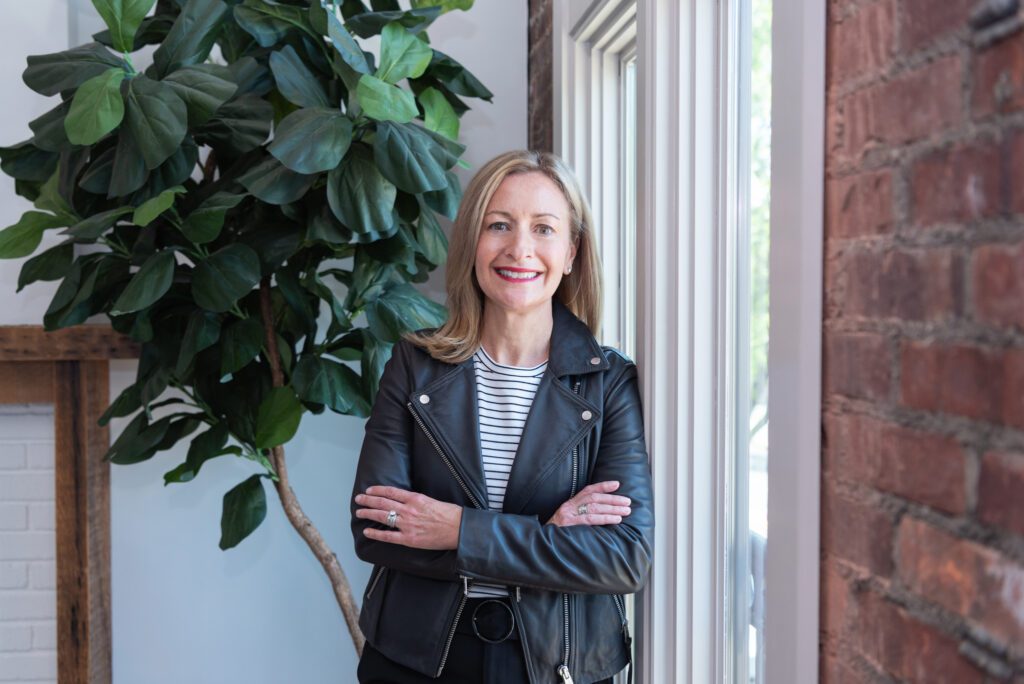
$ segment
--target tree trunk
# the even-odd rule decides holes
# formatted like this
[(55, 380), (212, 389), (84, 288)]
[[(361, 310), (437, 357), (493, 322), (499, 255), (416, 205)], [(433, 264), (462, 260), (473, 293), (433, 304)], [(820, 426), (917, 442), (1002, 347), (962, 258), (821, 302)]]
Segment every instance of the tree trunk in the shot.
[[(357, 655), (361, 657), (365, 640), (358, 623), (359, 612), (352, 597), (350, 585), (336, 556), (327, 544), (320, 533), (303, 511), (289, 483), (283, 445), (271, 449), (271, 461), (279, 478), (275, 486), (288, 520), (306, 543), (325, 570), (353, 640)], [(271, 366), (273, 387), (280, 387), (284, 385), (272, 315), (269, 278), (264, 278), (260, 284), (260, 306), (267, 348), (267, 355)]]

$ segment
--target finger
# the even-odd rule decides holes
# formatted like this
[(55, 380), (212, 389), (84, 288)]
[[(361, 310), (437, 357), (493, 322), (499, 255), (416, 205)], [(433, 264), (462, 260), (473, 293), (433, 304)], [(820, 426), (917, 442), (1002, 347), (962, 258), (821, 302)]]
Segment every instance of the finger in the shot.
[(382, 497), (402, 503), (406, 503), (415, 493), (398, 487), (375, 485), (367, 488), (364, 494)]
[(399, 501), (381, 496), (375, 496), (362, 494), (356, 496), (355, 500), (357, 504), (368, 507), (389, 510), (393, 509), (401, 513), (403, 504)]
[(616, 495), (600, 493), (590, 494), (590, 500), (599, 503), (618, 506), (631, 506), (631, 501), (628, 497)]
[(605, 514), (588, 514), (581, 517), (585, 519), (585, 524), (596, 525), (615, 524), (620, 523), (622, 519), (621, 516)]
[(626, 506), (619, 506), (596, 502), (589, 502), (586, 515), (593, 514), (599, 514), (625, 516), (631, 514), (631, 509)]
[[(355, 513), (357, 518), (371, 520), (382, 524), (386, 524), (388, 513), (388, 511), (376, 509), (364, 508), (358, 508)], [(397, 520), (401, 521), (401, 515), (399, 515)]]
[(373, 528), (365, 528), (363, 532), (365, 536), (378, 541), (382, 541), (390, 543), (396, 543), (400, 544), (403, 542), (402, 531), (381, 530)]
[(619, 487), (619, 481), (610, 480), (590, 484), (584, 487), (579, 494), (582, 494), (586, 492), (591, 493), (600, 493), (613, 491)]

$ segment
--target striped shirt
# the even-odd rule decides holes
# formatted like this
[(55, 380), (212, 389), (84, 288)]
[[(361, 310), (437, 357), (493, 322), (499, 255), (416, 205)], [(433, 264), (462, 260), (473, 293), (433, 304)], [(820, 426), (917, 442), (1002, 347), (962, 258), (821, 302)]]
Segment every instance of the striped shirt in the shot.
[[(474, 355), (482, 463), (486, 480), (489, 509), (501, 512), (509, 476), (530, 407), (547, 365), (547, 361), (535, 367), (527, 368), (499, 364), (493, 360), (481, 346)], [(469, 597), (496, 596), (508, 596), (506, 585), (472, 582), (468, 593)]]

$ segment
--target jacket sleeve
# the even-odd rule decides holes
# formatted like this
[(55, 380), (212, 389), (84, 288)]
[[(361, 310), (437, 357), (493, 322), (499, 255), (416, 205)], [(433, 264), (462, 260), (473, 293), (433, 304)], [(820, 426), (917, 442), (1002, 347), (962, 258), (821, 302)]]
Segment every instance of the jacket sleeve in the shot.
[(606, 393), (602, 433), (593, 474), (594, 481), (617, 480), (621, 484), (614, 493), (631, 498), (631, 513), (618, 524), (561, 526), (544, 524), (537, 516), (509, 514), (464, 507), (457, 551), (457, 570), (459, 575), (488, 582), (506, 583), (547, 590), (574, 593), (635, 593), (646, 584), (653, 552), (653, 497), (635, 363), (627, 362)]
[(385, 485), (411, 490), (410, 459), (412, 440), (412, 420), (405, 404), (406, 389), (410, 384), (408, 365), (409, 343), (402, 339), (393, 348), (393, 353), (383, 370), (378, 393), (367, 421), (350, 501), (351, 527), (357, 557), (363, 561), (435, 579), (458, 580), (455, 570), (455, 550), (424, 550), (372, 539), (364, 535), (363, 530), (371, 526), (378, 529), (388, 529), (383, 524), (356, 517), (355, 512), (360, 506), (355, 503), (355, 496), (373, 485)]

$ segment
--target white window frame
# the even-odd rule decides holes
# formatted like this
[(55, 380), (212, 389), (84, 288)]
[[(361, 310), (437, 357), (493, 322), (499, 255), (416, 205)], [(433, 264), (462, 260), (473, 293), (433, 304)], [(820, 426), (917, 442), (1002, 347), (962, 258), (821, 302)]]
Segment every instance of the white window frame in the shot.
[[(736, 584), (725, 552), (742, 540), (732, 536), (735, 508), (727, 487), (734, 458), (736, 344), (736, 198), (734, 173), (737, 156), (735, 84), (730, 71), (738, 57), (735, 0), (594, 0), (575, 26), (569, 26), (569, 2), (554, 3), (555, 149), (577, 172), (593, 203), (606, 284), (603, 343), (621, 345), (627, 334), (617, 276), (631, 268), (616, 242), (622, 151), (607, 145), (622, 113), (613, 99), (620, 57), (603, 29), (634, 5), (637, 60), (637, 143), (636, 350), (653, 478), (656, 520), (654, 565), (648, 587), (636, 597), (637, 682), (734, 683), (734, 630), (725, 600)], [(769, 541), (766, 559), (766, 681), (770, 684), (818, 681), (818, 575), (824, 98), (824, 5), (814, 0), (773, 0), (773, 148), (772, 163), (769, 385)]]

